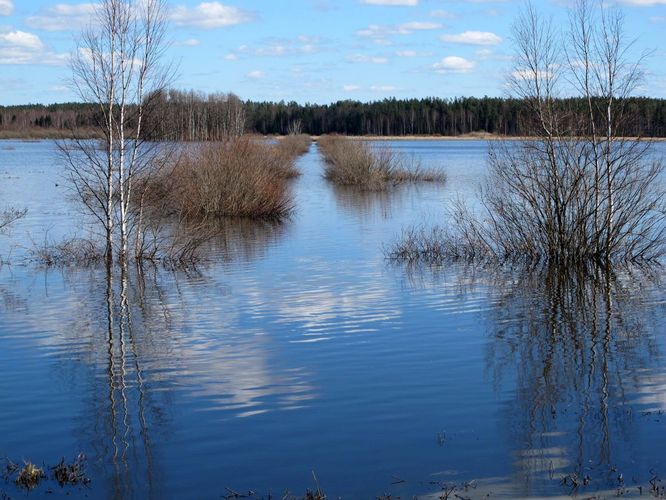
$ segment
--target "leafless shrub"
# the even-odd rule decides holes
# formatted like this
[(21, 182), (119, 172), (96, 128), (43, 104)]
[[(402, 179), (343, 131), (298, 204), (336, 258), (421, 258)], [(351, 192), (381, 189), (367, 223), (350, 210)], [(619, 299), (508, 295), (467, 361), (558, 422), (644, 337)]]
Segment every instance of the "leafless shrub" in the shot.
[(276, 147), (251, 138), (243, 137), (220, 143), (206, 143), (184, 153), (173, 169), (150, 176), (145, 201), (148, 207), (158, 207), (163, 214), (193, 221), (204, 221), (217, 219), (221, 217), (243, 217), (261, 219), (280, 220), (289, 216), (293, 210), (293, 203), (286, 177), (291, 176), (290, 170), (291, 160), (285, 161), (285, 155), (275, 154)]
[[(642, 78), (639, 64), (628, 61), (621, 12), (600, 7), (598, 16), (588, 0), (579, 0), (572, 14), (572, 29), (568, 40), (558, 40), (555, 29), (541, 18), (530, 4), (514, 27), (517, 66), (510, 81), (514, 94), (526, 103), (532, 119), (532, 139), (516, 143), (497, 143), (491, 147), (488, 176), (480, 195), (480, 207), (476, 212), (463, 202), (456, 202), (451, 209), (447, 230), (436, 229), (431, 233), (410, 232), (388, 255), (410, 259), (432, 260), (434, 245), (439, 249), (434, 256), (470, 260), (519, 261), (564, 265), (573, 265), (656, 262), (666, 250), (666, 205), (660, 179), (664, 166), (650, 155), (648, 141), (624, 138), (621, 133), (625, 124), (633, 118), (623, 104)], [(559, 93), (571, 88), (578, 90), (588, 103), (586, 110), (555, 104)], [(443, 239), (436, 246), (432, 240), (436, 237)]]
[(427, 182), (445, 182), (445, 175), (441, 172), (422, 168), (420, 164), (416, 159), (403, 157), (387, 147), (374, 149), (367, 142), (352, 140), (339, 136), (322, 136), (318, 142), (319, 148), (326, 161), (324, 177), (335, 184), (351, 186), (370, 191), (383, 190), (402, 183), (422, 181)]
[(56, 243), (51, 243), (47, 242), (39, 246), (35, 245), (30, 251), (32, 260), (39, 264), (49, 267), (88, 266), (104, 262), (105, 256), (105, 249), (97, 242), (88, 239), (72, 238)]
[(273, 148), (272, 154), (276, 168), (284, 178), (294, 178), (302, 175), (294, 163), (296, 159), (306, 153), (309, 149), (312, 141), (310, 136), (302, 134), (290, 135), (280, 138)]
[(22, 209), (8, 208), (0, 212), (0, 231), (9, 227), (13, 223), (18, 220), (24, 217), (27, 213), (27, 209)]
[(412, 227), (404, 230), (399, 241), (388, 250), (387, 257), (394, 261), (412, 264), (423, 261), (432, 264), (440, 264), (449, 260), (457, 260), (466, 256), (472, 249), (459, 240), (455, 239), (449, 231), (441, 227), (437, 226), (429, 229), (422, 227), (418, 228)]

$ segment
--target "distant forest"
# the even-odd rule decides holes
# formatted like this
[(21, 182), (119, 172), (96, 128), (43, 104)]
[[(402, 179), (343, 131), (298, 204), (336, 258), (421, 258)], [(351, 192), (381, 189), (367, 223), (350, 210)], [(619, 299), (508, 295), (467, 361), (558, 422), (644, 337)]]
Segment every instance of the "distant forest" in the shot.
[[(445, 99), (433, 98), (400, 100), (390, 99), (366, 103), (347, 100), (325, 105), (278, 102), (263, 102), (243, 101), (233, 94), (205, 94), (172, 90), (152, 97), (146, 129), (153, 139), (188, 141), (216, 140), (246, 132), (267, 135), (296, 133), (392, 136), (422, 135), (451, 136), (482, 132), (510, 136), (530, 135), (531, 120), (525, 103), (519, 100), (486, 97)], [(90, 104), (66, 103), (46, 106), (40, 105), (0, 106), (0, 138), (4, 130), (17, 135), (40, 136), (40, 132), (78, 130), (93, 129), (101, 120), (99, 109)], [(630, 118), (622, 124), (621, 134), (628, 136), (666, 137), (666, 99), (644, 98), (630, 98), (621, 103)], [(572, 117), (585, 110), (588, 103), (582, 99), (562, 99), (560, 105), (572, 111)]]

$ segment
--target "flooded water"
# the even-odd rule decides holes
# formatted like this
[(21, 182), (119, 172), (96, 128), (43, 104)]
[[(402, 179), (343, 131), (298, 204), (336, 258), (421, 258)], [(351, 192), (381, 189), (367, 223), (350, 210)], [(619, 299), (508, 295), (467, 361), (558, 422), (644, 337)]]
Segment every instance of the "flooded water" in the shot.
[(409, 225), (441, 222), (447, 199), (472, 193), (484, 174), (487, 146), (484, 142), (450, 141), (396, 142), (394, 147), (448, 173), (448, 184), (405, 187), (390, 193), (364, 195), (329, 185), (322, 177), (322, 165), (315, 145), (298, 163), (304, 174), (293, 185), (297, 211), (292, 220), (280, 226), (246, 224), (231, 226), (201, 269), (177, 270), (149, 267), (111, 278), (101, 269), (42, 269), (24, 260), (36, 243), (88, 233), (63, 181), (63, 168), (52, 142), (4, 142), (0, 142), (0, 199), (3, 204), (29, 208), (28, 216), (0, 239), (0, 255), (11, 263), (0, 266), (0, 455), (22, 465), (28, 459), (45, 468), (85, 453), (90, 485), (61, 487), (49, 478), (28, 494), (16, 487), (11, 476), (0, 481), (0, 496), (86, 496), (90, 498), (219, 498), (236, 494), (282, 498), (286, 491), (300, 497), (318, 485), (332, 498), (420, 497), (532, 497), (595, 493), (602, 496), (650, 494), (666, 479), (666, 346), (663, 333), (666, 316), (666, 299), (657, 277), (637, 274), (579, 276), (485, 271), (450, 265), (435, 269), (409, 269), (387, 263), (383, 251)]

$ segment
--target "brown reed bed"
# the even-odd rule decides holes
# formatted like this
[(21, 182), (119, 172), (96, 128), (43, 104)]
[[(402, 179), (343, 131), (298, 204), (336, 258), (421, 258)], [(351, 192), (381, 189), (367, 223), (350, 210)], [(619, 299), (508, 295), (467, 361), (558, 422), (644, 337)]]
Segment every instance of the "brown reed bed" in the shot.
[(277, 146), (278, 150), (293, 160), (301, 156), (309, 151), (313, 139), (308, 134), (295, 134), (281, 137), (277, 142)]
[(301, 174), (293, 164), (300, 150), (296, 140), (284, 139), (274, 144), (248, 137), (240, 137), (223, 142), (206, 143), (189, 148), (183, 152), (173, 168), (151, 173), (147, 179), (144, 201), (148, 208), (157, 209), (162, 215), (173, 216), (188, 220), (209, 221), (225, 217), (233, 217), (269, 220), (282, 220), (290, 216), (294, 208), (292, 196), (288, 180)]
[(362, 190), (373, 191), (385, 190), (400, 184), (418, 182), (443, 182), (447, 179), (443, 172), (432, 169), (424, 169), (418, 160), (413, 157), (406, 157), (397, 153), (389, 147), (374, 148), (369, 142), (348, 139), (344, 136), (321, 136), (318, 141), (319, 149), (325, 160), (324, 178), (338, 185), (355, 187)]

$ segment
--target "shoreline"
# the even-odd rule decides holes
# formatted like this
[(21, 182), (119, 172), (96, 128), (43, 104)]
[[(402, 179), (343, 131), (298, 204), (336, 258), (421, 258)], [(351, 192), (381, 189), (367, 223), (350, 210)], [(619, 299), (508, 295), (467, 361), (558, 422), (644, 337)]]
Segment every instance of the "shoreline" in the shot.
[[(350, 135), (336, 134), (349, 139), (361, 141), (390, 141), (394, 142), (407, 141), (441, 142), (456, 141), (521, 141), (538, 140), (538, 138), (526, 136), (513, 136), (483, 133), (472, 133), (453, 136), (431, 135), (380, 136), (376, 135)], [(62, 140), (73, 139), (74, 135), (67, 131), (57, 130), (33, 130), (26, 131), (0, 130), (0, 141), (10, 141), (31, 142), (47, 140)], [(617, 137), (616, 140), (634, 140), (658, 142), (666, 142), (666, 137)], [(78, 135), (79, 139), (90, 140), (101, 139), (98, 131), (84, 130)], [(287, 136), (275, 135), (258, 136), (273, 139), (279, 139)], [(321, 136), (310, 135), (311, 139), (316, 142)], [(257, 134), (247, 134), (256, 136)]]
[[(342, 136), (352, 140), (371, 141), (471, 141), (523, 141), (538, 140), (538, 137), (522, 136), (513, 136), (490, 134), (465, 134), (456, 136), (422, 136), (418, 135), (402, 136)], [(660, 142), (666, 142), (666, 137), (616, 137), (615, 140), (634, 140)], [(319, 136), (310, 136), (316, 141)]]

